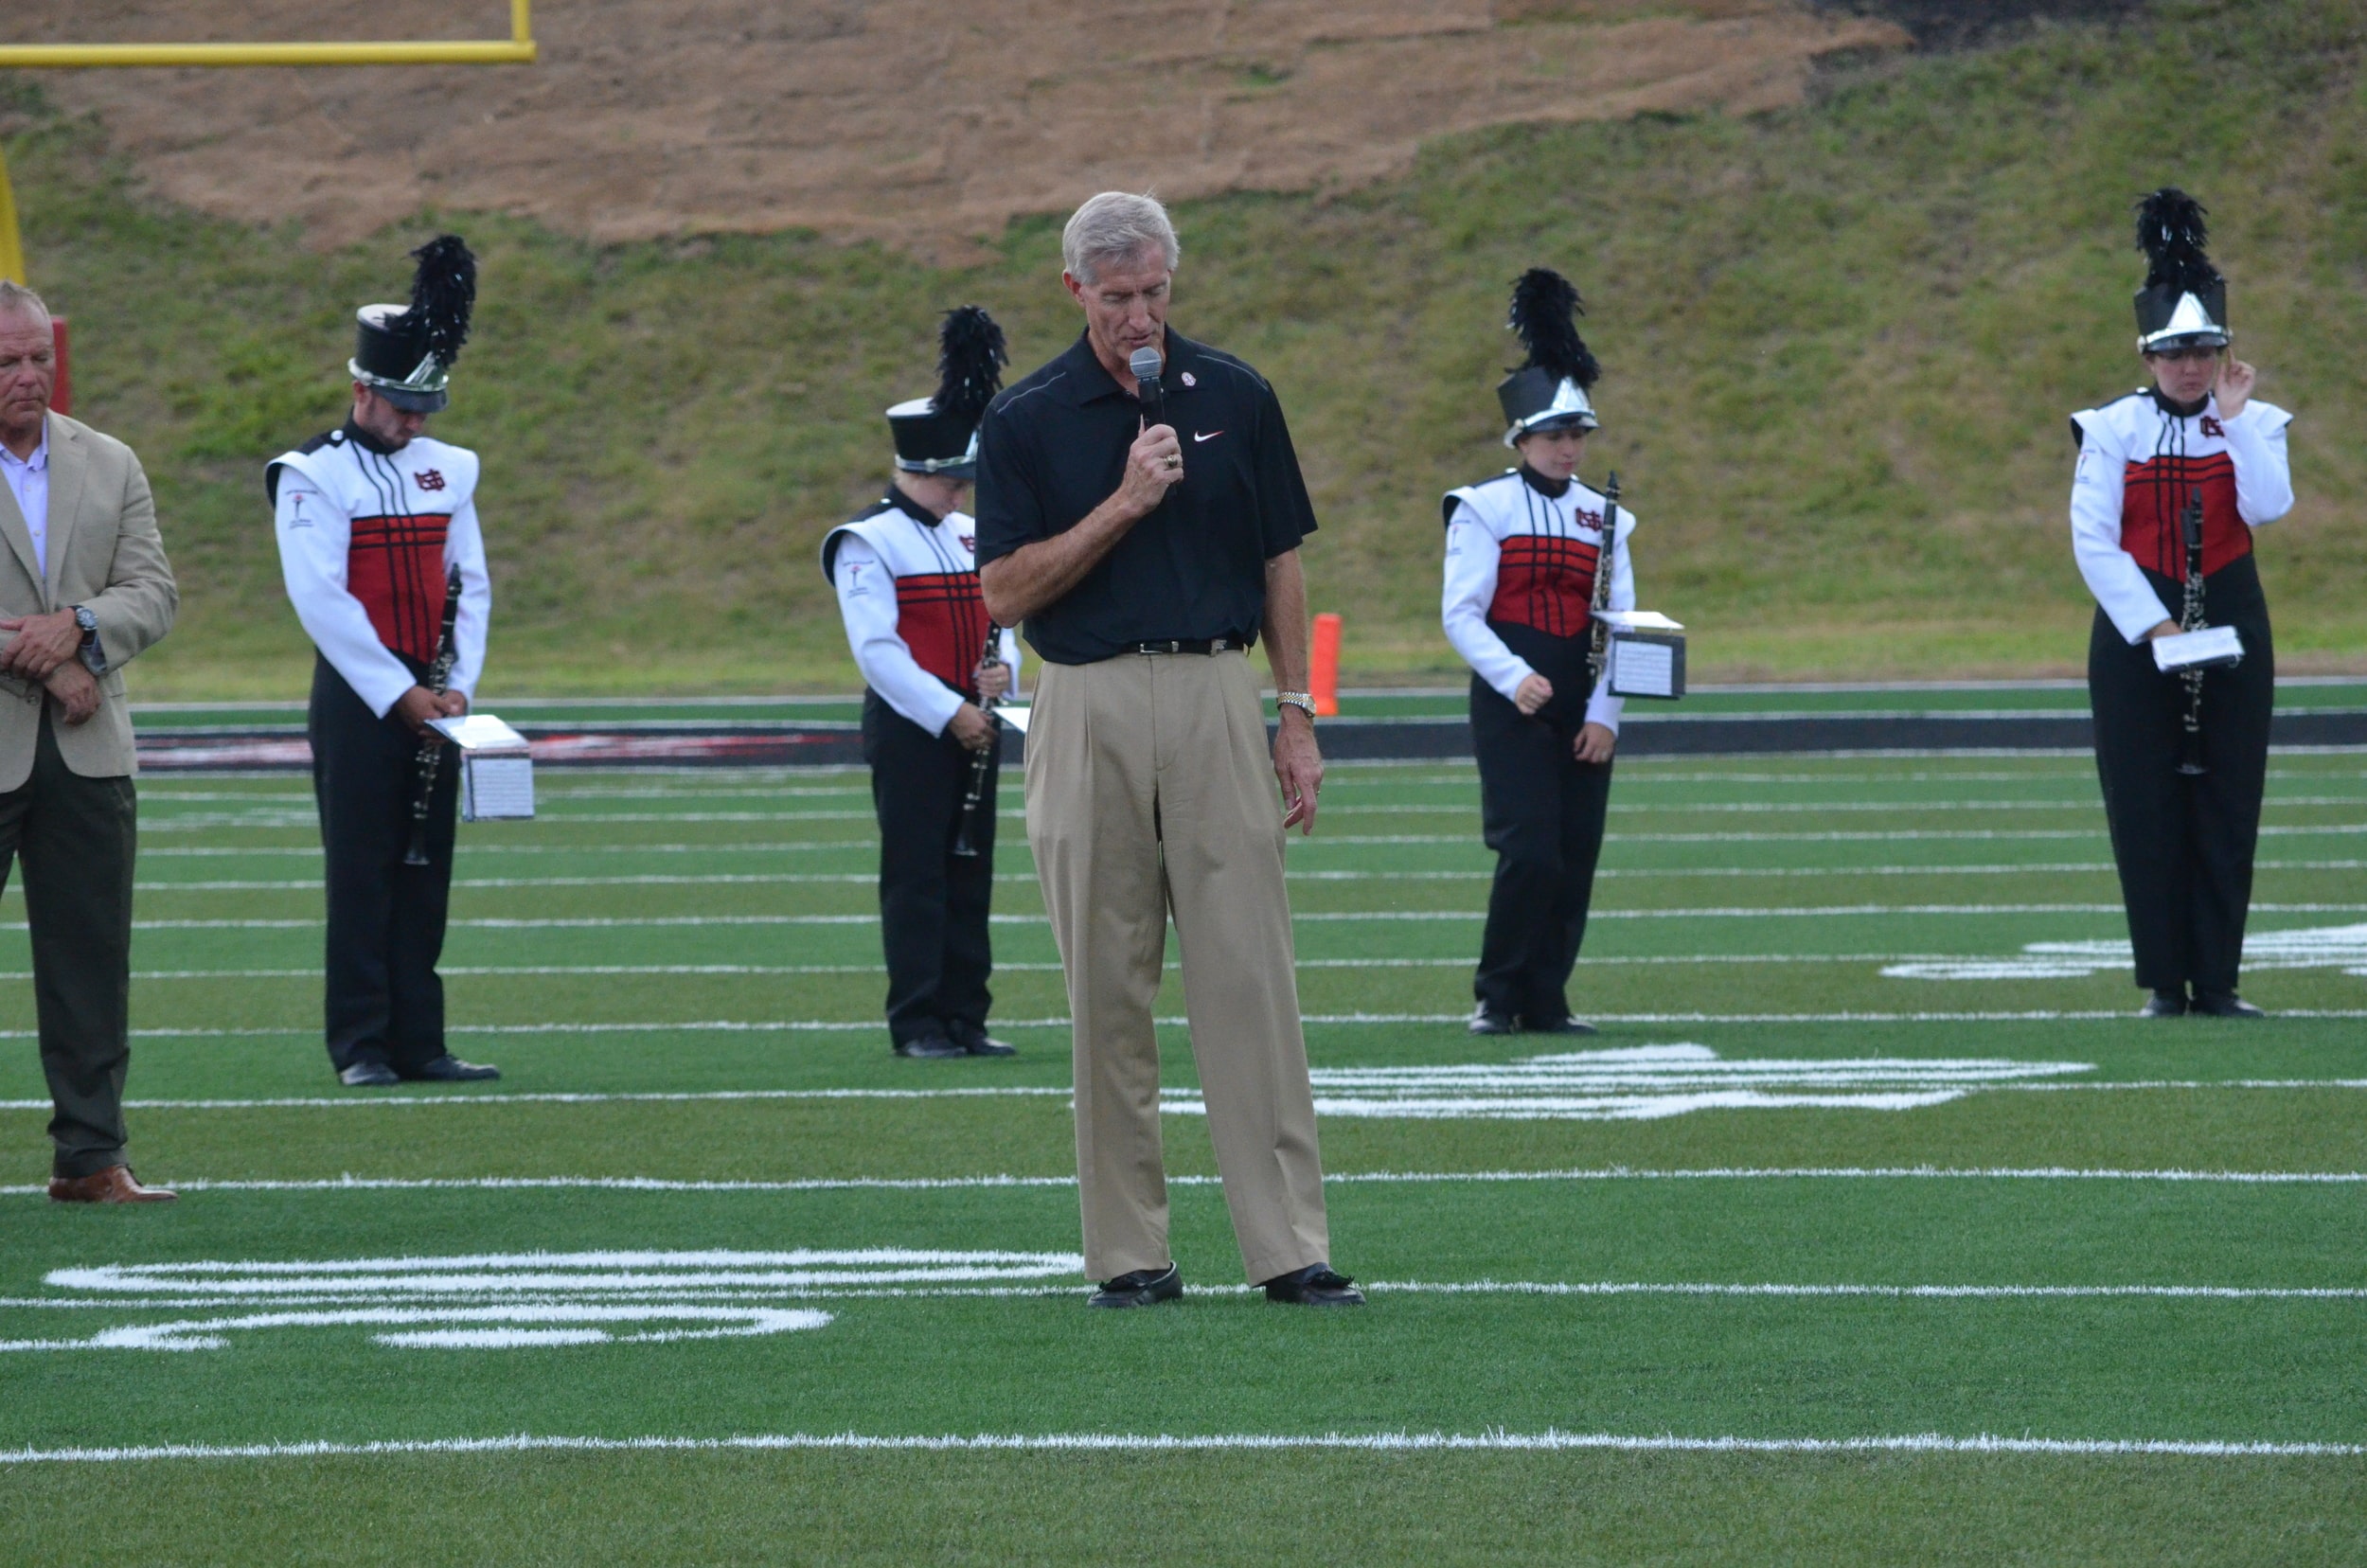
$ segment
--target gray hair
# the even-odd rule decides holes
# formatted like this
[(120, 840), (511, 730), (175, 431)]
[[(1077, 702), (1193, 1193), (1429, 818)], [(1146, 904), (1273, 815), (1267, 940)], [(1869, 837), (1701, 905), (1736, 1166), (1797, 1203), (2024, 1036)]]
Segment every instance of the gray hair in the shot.
[(0, 277), (0, 313), (20, 312), (49, 320), (51, 312), (42, 297), (30, 289)]
[(1100, 262), (1131, 259), (1152, 244), (1160, 249), (1166, 269), (1173, 270), (1180, 258), (1180, 244), (1165, 206), (1149, 195), (1107, 190), (1093, 197), (1078, 207), (1064, 228), (1062, 239), (1063, 269), (1082, 283), (1093, 283)]

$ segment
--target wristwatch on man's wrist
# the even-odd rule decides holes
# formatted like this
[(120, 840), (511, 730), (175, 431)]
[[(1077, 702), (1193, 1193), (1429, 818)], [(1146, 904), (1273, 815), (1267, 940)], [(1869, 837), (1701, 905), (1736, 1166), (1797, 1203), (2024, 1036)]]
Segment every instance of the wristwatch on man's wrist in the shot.
[(1293, 706), (1302, 709), (1311, 721), (1316, 717), (1315, 705), (1311, 693), (1291, 691), (1276, 691), (1277, 713), (1282, 706)]
[(94, 612), (88, 606), (78, 605), (71, 607), (80, 633), (80, 640), (78, 655), (81, 663), (95, 675), (105, 674), (104, 653), (99, 644), (98, 621)]

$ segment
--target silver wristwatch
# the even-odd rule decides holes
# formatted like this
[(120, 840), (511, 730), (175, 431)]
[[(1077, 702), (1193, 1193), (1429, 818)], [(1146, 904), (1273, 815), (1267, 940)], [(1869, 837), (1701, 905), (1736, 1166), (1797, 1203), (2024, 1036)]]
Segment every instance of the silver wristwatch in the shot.
[(95, 674), (104, 674), (106, 670), (104, 650), (99, 642), (97, 617), (92, 610), (83, 604), (71, 607), (81, 634), (78, 656), (82, 664)]
[(1303, 710), (1311, 721), (1317, 716), (1313, 698), (1310, 693), (1292, 691), (1276, 691), (1277, 709), (1283, 706), (1294, 706)]

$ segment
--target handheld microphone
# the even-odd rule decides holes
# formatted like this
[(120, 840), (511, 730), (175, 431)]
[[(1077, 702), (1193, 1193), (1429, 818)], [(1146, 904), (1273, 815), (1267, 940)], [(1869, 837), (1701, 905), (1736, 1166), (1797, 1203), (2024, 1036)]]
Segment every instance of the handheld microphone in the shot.
[(1165, 424), (1163, 390), (1160, 382), (1164, 359), (1156, 348), (1147, 346), (1130, 354), (1129, 366), (1137, 381), (1138, 398), (1145, 409), (1147, 424)]

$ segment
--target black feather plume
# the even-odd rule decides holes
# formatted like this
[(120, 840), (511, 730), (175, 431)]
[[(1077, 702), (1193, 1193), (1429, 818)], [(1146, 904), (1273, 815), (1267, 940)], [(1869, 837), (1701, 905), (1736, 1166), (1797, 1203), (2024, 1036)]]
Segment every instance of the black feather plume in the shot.
[(405, 326), (423, 334), (429, 350), (440, 364), (451, 366), (468, 339), (476, 289), (476, 259), (459, 236), (447, 234), (410, 253), (418, 263)]
[(1526, 365), (1540, 368), (1557, 379), (1574, 380), (1581, 389), (1591, 389), (1600, 375), (1600, 366), (1578, 334), (1574, 318), (1584, 312), (1578, 292), (1566, 278), (1550, 269), (1531, 268), (1514, 283), (1507, 327), (1519, 335), (1527, 353)]
[(2167, 285), (2180, 294), (2201, 294), (2223, 280), (2204, 251), (2207, 241), (2206, 209), (2192, 197), (2177, 187), (2162, 187), (2143, 197), (2137, 205), (2137, 242), (2149, 260), (2145, 288)]
[(940, 328), (939, 384), (933, 400), (936, 413), (949, 414), (974, 423), (982, 415), (1001, 386), (1000, 368), (1008, 363), (1004, 332), (983, 307), (966, 306), (948, 312)]

